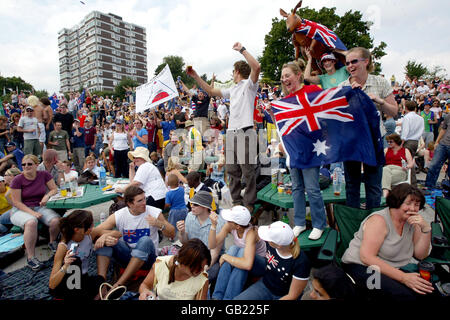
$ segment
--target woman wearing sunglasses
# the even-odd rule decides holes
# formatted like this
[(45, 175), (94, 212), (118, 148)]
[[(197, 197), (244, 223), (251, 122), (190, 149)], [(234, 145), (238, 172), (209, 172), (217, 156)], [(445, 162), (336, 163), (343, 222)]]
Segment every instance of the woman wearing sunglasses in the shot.
[[(391, 116), (396, 116), (398, 111), (398, 107), (393, 94), (393, 90), (388, 81), (383, 77), (370, 74), (374, 69), (372, 56), (370, 51), (365, 48), (360, 47), (356, 47), (349, 50), (346, 56), (346, 61), (347, 71), (351, 74), (348, 79), (340, 84), (340, 86), (349, 86), (362, 89), (372, 100), (379, 111)], [(363, 164), (365, 181), (366, 205), (367, 209), (380, 207), (382, 191), (381, 185), (383, 165), (374, 166)], [(361, 166), (361, 162), (353, 161), (346, 161), (344, 164), (346, 187), (346, 204), (351, 207), (360, 208), (360, 185), (362, 181)], [(380, 124), (381, 136), (383, 136), (385, 131), (380, 118)]]
[[(46, 171), (38, 171), (37, 167), (39, 163), (37, 156), (26, 154), (22, 160), (23, 173), (15, 177), (10, 185), (13, 208), (11, 212), (11, 222), (15, 225), (21, 227), (24, 231), (24, 242), (26, 249), (27, 259), (27, 263), (33, 270), (37, 271), (42, 267), (42, 263), (35, 257), (35, 247), (38, 236), (38, 220), (49, 227), (50, 241), (49, 246), (51, 250), (55, 252), (57, 247), (56, 239), (59, 233), (59, 222), (60, 218), (58, 214), (52, 210), (45, 207), (50, 197), (57, 193), (57, 187), (51, 175)], [(49, 191), (46, 193), (47, 187)]]
[(389, 147), (384, 150), (385, 154), (385, 158), (386, 162), (383, 168), (382, 181), (383, 196), (387, 197), (391, 189), (391, 186), (396, 184), (407, 179), (408, 174), (408, 170), (412, 169), (414, 165), (412, 157), (410, 151), (406, 148), (402, 146), (402, 142), (401, 137), (397, 134), (390, 134), (386, 138)]

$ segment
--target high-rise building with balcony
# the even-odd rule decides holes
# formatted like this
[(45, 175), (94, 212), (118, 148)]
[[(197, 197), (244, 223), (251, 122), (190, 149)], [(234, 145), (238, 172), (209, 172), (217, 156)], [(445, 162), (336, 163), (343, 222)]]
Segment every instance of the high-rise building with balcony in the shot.
[(135, 80), (140, 84), (147, 83), (147, 66), (146, 33), (145, 28), (123, 21), (121, 17), (110, 13), (106, 14), (97, 11), (93, 11), (88, 15), (76, 26), (70, 29), (63, 28), (58, 35), (60, 82), (60, 91), (64, 93), (85, 88), (102, 91), (112, 91), (122, 78), (127, 77)]

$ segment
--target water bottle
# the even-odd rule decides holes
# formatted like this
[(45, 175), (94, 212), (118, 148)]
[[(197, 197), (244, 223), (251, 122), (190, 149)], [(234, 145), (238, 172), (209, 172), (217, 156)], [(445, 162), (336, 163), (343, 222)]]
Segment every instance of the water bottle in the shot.
[(405, 159), (401, 159), (402, 168), (406, 168), (407, 167), (407, 163)]
[(289, 225), (290, 223), (289, 218), (286, 211), (285, 213), (284, 211), (281, 221)]
[(340, 167), (336, 167), (333, 172), (333, 191), (335, 196), (340, 196), (341, 191), (342, 177), (342, 170)]
[(100, 224), (104, 222), (107, 218), (107, 214), (105, 212), (101, 212), (100, 215)]
[(99, 185), (100, 189), (104, 189), (102, 188), (106, 187), (106, 171), (102, 164), (100, 164), (99, 181)]
[(67, 195), (67, 186), (64, 178), (61, 178), (60, 183), (60, 193), (62, 197), (66, 197)]

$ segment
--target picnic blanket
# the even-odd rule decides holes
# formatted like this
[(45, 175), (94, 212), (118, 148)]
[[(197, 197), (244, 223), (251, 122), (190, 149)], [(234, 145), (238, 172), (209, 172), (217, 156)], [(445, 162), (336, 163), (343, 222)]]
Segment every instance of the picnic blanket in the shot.
[[(44, 265), (42, 269), (37, 272), (27, 266), (10, 273), (0, 275), (0, 300), (52, 300), (53, 298), (49, 293), (49, 279), (53, 264), (53, 257), (43, 263)], [(88, 273), (92, 275), (98, 274), (97, 273), (96, 255), (91, 255), (89, 262), (89, 268)], [(107, 277), (109, 282), (112, 279), (113, 269), (111, 264), (109, 268)]]

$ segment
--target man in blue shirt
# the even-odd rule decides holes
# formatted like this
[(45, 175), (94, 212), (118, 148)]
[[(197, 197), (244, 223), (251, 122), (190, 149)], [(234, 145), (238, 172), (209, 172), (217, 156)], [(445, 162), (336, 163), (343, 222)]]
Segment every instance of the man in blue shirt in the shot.
[(23, 151), (19, 148), (18, 148), (14, 142), (8, 142), (6, 145), (6, 149), (9, 153), (5, 156), (1, 151), (0, 154), (0, 173), (2, 173), (13, 165), (17, 166), (22, 172), (22, 164), (21, 166), (22, 159), (24, 155)]
[(158, 119), (158, 127), (162, 128), (163, 130), (163, 138), (164, 142), (170, 140), (170, 131), (175, 130), (176, 130), (176, 124), (172, 114), (169, 112), (164, 113), (165, 121), (159, 121)]
[(143, 124), (141, 120), (137, 118), (134, 122), (135, 128), (132, 132), (133, 149), (134, 148), (135, 149), (138, 147), (143, 147), (147, 149), (148, 149), (148, 134), (147, 129), (143, 128)]
[(80, 121), (76, 118), (73, 123), (72, 136), (71, 140), (73, 152), (72, 160), (75, 166), (76, 170), (80, 173), (82, 173), (84, 165), (85, 159), (85, 132), (84, 128), (80, 127)]

